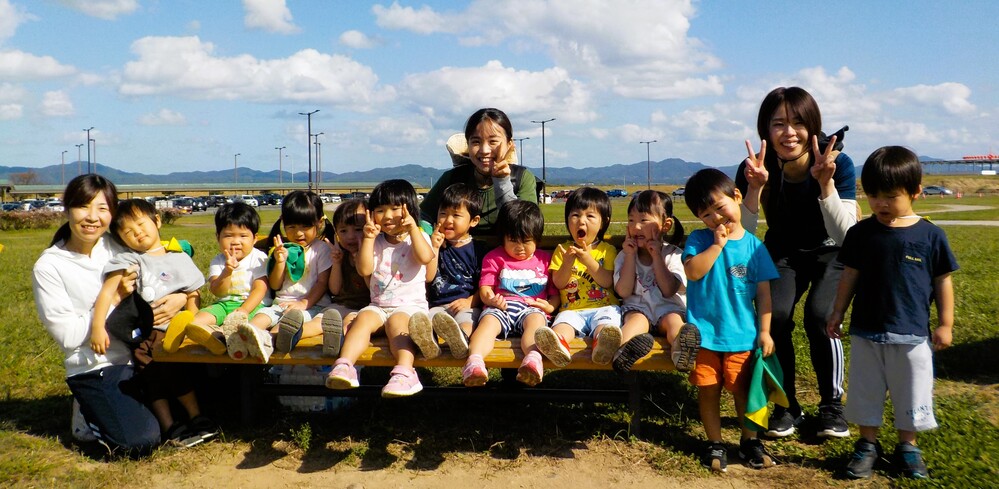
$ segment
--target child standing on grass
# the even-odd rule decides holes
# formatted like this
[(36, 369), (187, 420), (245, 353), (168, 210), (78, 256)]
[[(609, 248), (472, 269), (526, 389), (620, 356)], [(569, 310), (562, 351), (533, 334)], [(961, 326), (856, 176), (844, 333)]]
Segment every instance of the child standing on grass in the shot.
[[(160, 218), (154, 206), (143, 199), (129, 199), (119, 203), (117, 214), (111, 219), (110, 230), (114, 237), (132, 251), (116, 254), (104, 268), (105, 277), (103, 286), (94, 306), (91, 330), (91, 347), (97, 354), (104, 354), (110, 345), (109, 330), (119, 339), (133, 346), (133, 357), (138, 369), (142, 389), (153, 413), (159, 422), (164, 439), (191, 446), (215, 435), (217, 431), (213, 422), (201, 415), (191, 378), (184, 367), (153, 362), (152, 352), (157, 343), (163, 342), (167, 323), (152, 325), (152, 310), (148, 304), (175, 292), (188, 293), (187, 311), (197, 311), (198, 290), (204, 283), (204, 277), (189, 255), (181, 252), (167, 252), (160, 239)], [(108, 311), (115, 298), (122, 278), (132, 266), (139, 266), (135, 292), (120, 302), (109, 318)], [(173, 419), (169, 399), (174, 397), (185, 410), (190, 420), (186, 423)], [(135, 337), (133, 330), (137, 325), (143, 337)], [(146, 324), (153, 326), (149, 332), (145, 331)]]
[(611, 203), (606, 193), (594, 187), (582, 187), (570, 193), (564, 209), (565, 221), (571, 239), (557, 247), (552, 257), (549, 269), (553, 285), (560, 290), (560, 312), (552, 322), (553, 327), (541, 326), (533, 335), (539, 351), (558, 367), (564, 367), (572, 361), (566, 339), (580, 335), (594, 338), (592, 361), (598, 364), (609, 364), (621, 343), (621, 316), (618, 299), (613, 292), (614, 266), (617, 250), (603, 239), (611, 219)]
[[(913, 213), (912, 202), (921, 192), (921, 165), (915, 153), (903, 147), (889, 146), (874, 151), (862, 169), (861, 182), (874, 216), (858, 223), (848, 231), (838, 258), (845, 265), (832, 311), (826, 326), (829, 337), (839, 338), (846, 308), (854, 301), (850, 324), (851, 354), (849, 373), (849, 394), (845, 410), (846, 419), (859, 425), (861, 437), (855, 444), (855, 451), (846, 467), (846, 474), (852, 478), (869, 478), (881, 451), (876, 435), (882, 423), (886, 394), (890, 393), (899, 442), (895, 449), (896, 462), (902, 474), (915, 478), (928, 478), (928, 472), (916, 442), (916, 432), (937, 428), (933, 410), (933, 351), (951, 346), (954, 317), (954, 298), (951, 274), (958, 266), (943, 230)], [(931, 337), (929, 326), (930, 304), (936, 301), (938, 324)]]
[(360, 309), (370, 304), (370, 293), (367, 282), (357, 271), (357, 257), (363, 233), (366, 211), (365, 202), (361, 199), (350, 199), (337, 206), (332, 218), (332, 223), (335, 234), (335, 242), (331, 244), (331, 265), (328, 286), (332, 299), (332, 304), (319, 315), (303, 325), (305, 330), (312, 331), (317, 327), (322, 330), (323, 338), (322, 355), (330, 357), (338, 357), (343, 341), (344, 333)]
[[(686, 322), (686, 278), (679, 248), (684, 238), (683, 226), (673, 215), (673, 202), (667, 194), (659, 191), (645, 190), (635, 195), (629, 204), (627, 234), (615, 263), (614, 276), (615, 289), (624, 301), (622, 309), (624, 320), (621, 333), (621, 346), (614, 356), (613, 369), (621, 374), (629, 371), (636, 361), (642, 358), (651, 351), (654, 341), (651, 331), (665, 336), (670, 346), (672, 360), (679, 371), (688, 371), (693, 368), (700, 343), (700, 334), (695, 326)], [(668, 232), (668, 242), (663, 241)]]
[[(306, 322), (323, 311), (331, 303), (326, 291), (331, 267), (331, 245), (321, 237), (323, 228), (332, 237), (332, 226), (324, 225), (323, 203), (318, 195), (310, 191), (293, 191), (282, 200), (281, 215), (274, 225), (268, 238), (274, 245), (267, 265), (269, 287), (276, 291), (273, 305), (258, 310), (249, 321), (243, 311), (236, 311), (228, 316), (223, 324), (231, 357), (250, 356), (266, 363), (272, 352), (286, 353), (292, 351), (302, 337), (310, 337), (322, 334), (321, 328), (313, 323), (307, 328), (303, 327)], [(282, 224), (289, 243), (283, 242), (280, 233)]]
[[(213, 258), (209, 266), (208, 280), (211, 292), (218, 298), (217, 302), (202, 309), (195, 315), (188, 310), (178, 314), (167, 329), (163, 344), (164, 350), (169, 353), (175, 352), (186, 337), (217, 355), (225, 355), (227, 348), (221, 325), (229, 314), (239, 311), (243, 317), (253, 314), (267, 303), (269, 304), (266, 266), (267, 254), (254, 247), (260, 222), (259, 216), (253, 207), (240, 201), (218, 207), (214, 219), (220, 253)], [(233, 354), (240, 360), (245, 351), (234, 349)], [(192, 318), (189, 322), (182, 319), (181, 314)]]
[(556, 310), (559, 304), (558, 290), (550, 283), (548, 272), (551, 256), (548, 252), (536, 249), (544, 233), (544, 218), (538, 205), (532, 202), (519, 200), (506, 203), (501, 209), (495, 227), (503, 237), (503, 245), (487, 253), (482, 264), (479, 293), (485, 307), (478, 324), (470, 338), (469, 355), (462, 372), (464, 386), (482, 386), (489, 380), (483, 357), (491, 352), (498, 337), (521, 336), (521, 349), (525, 356), (518, 370), (517, 380), (533, 387), (541, 382), (543, 374), (543, 359), (535, 344), (534, 334), (539, 328), (547, 326), (548, 316)]
[(354, 364), (369, 346), (372, 334), (383, 331), (388, 338), (391, 351), (397, 362), (386, 385), (382, 390), (382, 397), (401, 397), (414, 395), (423, 389), (413, 365), (415, 346), (410, 338), (408, 325), (412, 314), (427, 311), (426, 281), (436, 273), (436, 257), (430, 243), (430, 238), (420, 227), (417, 214), (418, 202), (415, 190), (407, 180), (395, 179), (383, 182), (375, 187), (369, 199), (363, 238), (358, 252), (357, 272), (369, 281), (371, 305), (362, 308), (346, 333), (340, 355), (326, 381), (327, 388), (344, 389), (359, 387), (358, 378)]
[(454, 358), (466, 358), (468, 354), (468, 339), (481, 312), (481, 301), (477, 292), (482, 261), (486, 252), (485, 245), (480, 241), (473, 241), (470, 232), (478, 224), (480, 217), (480, 197), (478, 191), (463, 183), (456, 183), (444, 190), (438, 210), (437, 227), (431, 237), (431, 244), (438, 254), (437, 274), (427, 285), (427, 298), (431, 308), (428, 315), (420, 312), (411, 315), (409, 326), (411, 338), (426, 358), (435, 358), (441, 353), (435, 334), (444, 340)]
[(699, 410), (708, 441), (704, 464), (714, 471), (725, 472), (727, 463), (726, 449), (721, 437), (720, 398), (723, 386), (733, 394), (737, 416), (742, 427), (739, 454), (752, 468), (760, 469), (774, 465), (775, 460), (743, 422), (747, 402), (748, 384), (752, 371), (750, 356), (753, 349), (760, 348), (764, 357), (773, 354), (774, 346), (770, 333), (771, 301), (769, 281), (778, 277), (777, 271), (763, 243), (742, 227), (740, 205), (742, 197), (730, 178), (716, 168), (697, 171), (687, 182), (685, 198), (688, 207), (708, 228), (693, 231), (687, 240), (682, 257), (687, 278), (688, 320), (697, 327), (701, 335), (701, 345), (690, 380), (698, 389)]

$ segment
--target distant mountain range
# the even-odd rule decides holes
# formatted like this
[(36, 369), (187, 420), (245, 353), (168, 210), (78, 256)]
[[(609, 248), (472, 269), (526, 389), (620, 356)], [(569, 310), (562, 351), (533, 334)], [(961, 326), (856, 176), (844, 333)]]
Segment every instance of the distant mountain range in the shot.
[[(575, 168), (569, 167), (548, 167), (544, 173), (549, 186), (566, 186), (588, 184), (616, 186), (639, 185), (647, 182), (649, 169), (646, 161), (630, 164), (618, 164), (602, 167)], [(152, 184), (175, 183), (182, 184), (215, 183), (225, 184), (233, 182), (233, 170), (178, 172), (166, 174), (151, 174), (127, 172), (103, 165), (96, 164), (97, 172), (118, 184)], [(446, 170), (411, 164), (407, 165), (341, 173), (322, 172), (322, 181), (332, 183), (364, 183), (379, 182), (394, 178), (402, 178), (423, 186), (429, 186)], [(701, 163), (670, 158), (651, 163), (651, 179), (652, 183), (682, 185), (693, 173), (708, 166)], [(37, 168), (0, 166), (0, 181), (16, 182), (24, 173), (34, 172), (35, 184), (58, 185), (62, 180), (62, 169), (60, 164)], [(238, 172), (239, 183), (275, 183), (279, 181), (279, 171), (261, 171), (249, 168), (240, 168)], [(68, 162), (65, 167), (67, 180), (77, 174), (78, 162)], [(941, 166), (930, 165), (926, 167), (926, 173), (940, 173), (948, 170)], [(307, 172), (295, 172), (294, 181), (303, 182), (308, 180)], [(734, 175), (738, 165), (718, 168), (729, 175)], [(539, 178), (543, 177), (541, 168), (528, 167)], [(293, 179), (291, 173), (285, 171), (282, 180), (289, 183)], [(921, 156), (921, 162), (942, 161), (937, 158)], [(857, 170), (858, 178), (862, 168), (858, 165)]]
[[(647, 181), (648, 165), (644, 161), (628, 165), (618, 164), (605, 167), (578, 168), (562, 167), (547, 167), (545, 173), (548, 185), (579, 185), (587, 183), (618, 186), (642, 184)], [(156, 184), (232, 183), (234, 175), (232, 169), (210, 171), (176, 172), (165, 174), (151, 174), (127, 172), (97, 163), (96, 172), (119, 184)], [(341, 173), (322, 172), (322, 182), (341, 183), (378, 182), (394, 178), (401, 178), (426, 186), (440, 177), (445, 170), (412, 164), (399, 166)], [(658, 184), (681, 184), (692, 174), (706, 166), (700, 163), (671, 158), (651, 163), (651, 181)], [(34, 172), (35, 184), (56, 185), (62, 181), (62, 169), (60, 164), (37, 168), (0, 166), (0, 179), (14, 182), (28, 172)], [(275, 183), (279, 181), (279, 171), (261, 171), (249, 168), (239, 168), (238, 173), (239, 183)], [(68, 162), (65, 167), (67, 180), (77, 174), (78, 162)], [(308, 172), (296, 172), (293, 179), (297, 182), (308, 181)], [(542, 175), (542, 168), (528, 167), (539, 179)], [(292, 173), (284, 172), (283, 181), (292, 182)], [(735, 166), (720, 169), (731, 174), (736, 170)]]

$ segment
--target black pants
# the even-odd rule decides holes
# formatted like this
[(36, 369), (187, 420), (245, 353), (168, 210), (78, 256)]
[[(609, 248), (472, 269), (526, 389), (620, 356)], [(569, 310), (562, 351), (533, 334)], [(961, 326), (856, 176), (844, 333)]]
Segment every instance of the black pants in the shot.
[(776, 261), (779, 278), (771, 282), (772, 306), (771, 333), (775, 343), (775, 352), (784, 373), (784, 387), (792, 412), (800, 412), (800, 406), (796, 398), (795, 379), (796, 358), (792, 338), (795, 323), (793, 317), (794, 308), (807, 289), (809, 293), (804, 305), (803, 324), (809, 344), (811, 361), (815, 372), (822, 404), (840, 400), (843, 394), (844, 362), (842, 342), (838, 339), (830, 339), (825, 332), (826, 321), (834, 302), (843, 266), (836, 258), (839, 252), (837, 248), (814, 252), (800, 252)]

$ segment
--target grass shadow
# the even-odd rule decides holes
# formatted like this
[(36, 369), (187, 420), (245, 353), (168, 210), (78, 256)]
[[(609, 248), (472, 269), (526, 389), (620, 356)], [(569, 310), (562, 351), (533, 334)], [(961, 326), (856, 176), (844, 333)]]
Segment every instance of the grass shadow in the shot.
[(999, 336), (976, 341), (961, 343), (950, 348), (934, 353), (935, 367), (935, 374), (937, 378), (961, 382), (967, 382), (979, 384), (992, 384), (999, 383), (999, 370), (996, 366), (995, 352), (999, 350)]

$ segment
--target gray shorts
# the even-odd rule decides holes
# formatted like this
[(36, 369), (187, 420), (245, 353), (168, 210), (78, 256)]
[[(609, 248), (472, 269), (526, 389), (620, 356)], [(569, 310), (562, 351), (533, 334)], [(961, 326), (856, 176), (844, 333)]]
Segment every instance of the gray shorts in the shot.
[[(252, 317), (259, 315), (263, 315), (269, 318), (270, 324), (266, 327), (269, 328), (275, 326), (283, 315), (285, 310), (277, 305), (264, 307), (259, 309)], [(325, 307), (317, 306), (313, 306), (303, 311), (304, 321), (307, 322), (317, 315), (321, 314)]]
[(452, 315), (444, 306), (436, 306), (431, 308), (428, 315), (431, 319), (439, 312), (452, 316), (459, 325), (469, 323), (476, 324), (481, 313), (481, 309), (477, 308), (471, 308), (462, 310)]
[(844, 413), (847, 420), (861, 426), (880, 427), (883, 422), (883, 412), (886, 405), (886, 396), (889, 392), (894, 410), (895, 428), (906, 431), (924, 431), (938, 427), (933, 412), (933, 375), (932, 352), (929, 341), (914, 345), (876, 343), (852, 334), (847, 400)]

